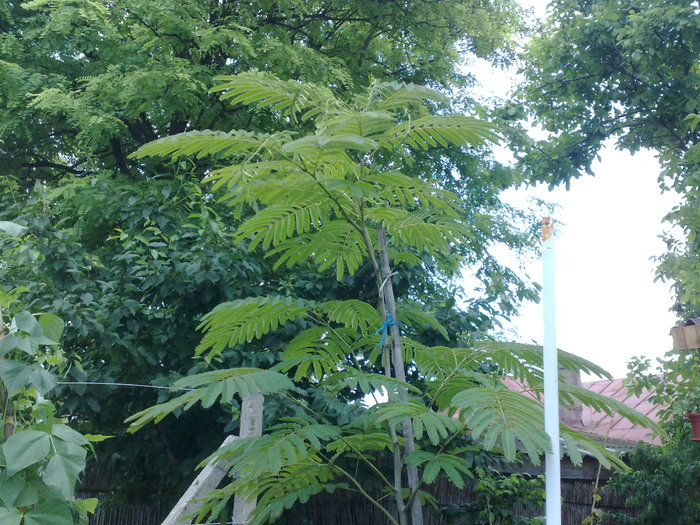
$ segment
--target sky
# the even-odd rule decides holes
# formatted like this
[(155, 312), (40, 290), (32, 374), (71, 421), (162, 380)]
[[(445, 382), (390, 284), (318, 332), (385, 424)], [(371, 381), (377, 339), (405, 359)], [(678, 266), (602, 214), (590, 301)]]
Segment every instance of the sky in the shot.
[[(555, 238), (557, 347), (586, 358), (602, 366), (615, 377), (624, 377), (627, 372), (627, 362), (634, 356), (642, 355), (653, 360), (671, 349), (670, 328), (676, 324), (676, 317), (669, 310), (673, 303), (669, 284), (655, 281), (655, 264), (651, 258), (663, 254), (664, 245), (659, 237), (668, 226), (661, 220), (680, 199), (673, 193), (662, 194), (657, 181), (660, 169), (653, 152), (641, 151), (634, 155), (616, 149), (609, 143), (593, 167), (595, 176), (586, 175), (572, 181), (568, 192), (561, 187), (550, 192), (542, 186), (510, 190), (503, 197), (510, 203), (523, 205), (533, 196), (560, 205), (553, 218), (557, 221)], [(516, 340), (541, 344), (543, 337), (542, 304), (528, 304), (506, 329), (508, 335)], [(482, 96), (505, 96), (514, 81), (512, 73), (492, 70), (480, 62), (468, 65), (481, 81)], [(541, 282), (541, 260), (526, 261), (523, 269), (534, 281)], [(545, 14), (545, 2), (538, 0), (522, 0), (540, 16)]]
[[(664, 230), (663, 217), (677, 203), (678, 197), (671, 193), (661, 194), (657, 181), (659, 170), (658, 163), (652, 152), (645, 151), (632, 155), (607, 147), (593, 168), (595, 176), (586, 176), (572, 181), (569, 192), (562, 188), (549, 192), (545, 187), (511, 190), (505, 196), (507, 201), (517, 204), (535, 196), (560, 205), (555, 214), (555, 258), (557, 346), (599, 364), (616, 377), (624, 377), (627, 372), (627, 363), (632, 356), (660, 357), (671, 348), (670, 328), (676, 324), (675, 316), (669, 310), (673, 303), (669, 284), (654, 280), (656, 263), (651, 259), (663, 253), (665, 245), (659, 237)], [(508, 328), (513, 331), (516, 340), (541, 344), (543, 337), (542, 304), (528, 304)], [(542, 266), (539, 258), (525, 262), (524, 269), (536, 282), (541, 282)]]

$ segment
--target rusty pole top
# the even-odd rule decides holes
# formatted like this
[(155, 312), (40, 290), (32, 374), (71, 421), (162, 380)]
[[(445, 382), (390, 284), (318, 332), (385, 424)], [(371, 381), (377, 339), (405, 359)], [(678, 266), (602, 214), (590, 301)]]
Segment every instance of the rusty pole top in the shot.
[(541, 219), (542, 232), (541, 237), (542, 242), (545, 242), (551, 238), (553, 234), (555, 221), (551, 216), (546, 216)]

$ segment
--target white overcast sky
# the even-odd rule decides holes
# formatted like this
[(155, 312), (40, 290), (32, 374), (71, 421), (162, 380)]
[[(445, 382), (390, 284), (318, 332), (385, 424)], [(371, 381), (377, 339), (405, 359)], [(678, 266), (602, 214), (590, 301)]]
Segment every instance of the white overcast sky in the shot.
[[(561, 188), (550, 192), (544, 187), (524, 188), (507, 192), (506, 199), (510, 202), (523, 204), (531, 197), (543, 198), (560, 206), (555, 216), (557, 223), (555, 243), (556, 259), (557, 344), (559, 348), (578, 354), (602, 366), (616, 377), (626, 376), (627, 363), (632, 356), (660, 357), (671, 348), (670, 328), (677, 322), (670, 310), (672, 299), (668, 284), (654, 281), (655, 263), (650, 259), (663, 253), (664, 245), (659, 237), (667, 226), (661, 220), (679, 200), (671, 193), (662, 194), (658, 186), (659, 166), (653, 152), (645, 151), (632, 155), (609, 146), (603, 150), (599, 160), (593, 167), (595, 177), (584, 176), (571, 182), (570, 191)], [(509, 327), (520, 341), (542, 343), (542, 306), (529, 304)], [(480, 78), (484, 95), (507, 95), (504, 87), (513, 84), (509, 74), (485, 69), (482, 64), (471, 64), (470, 68)], [(533, 260), (525, 264), (525, 271), (535, 280), (541, 283), (541, 261)], [(544, 14), (544, 2), (533, 0), (529, 3), (540, 17)]]

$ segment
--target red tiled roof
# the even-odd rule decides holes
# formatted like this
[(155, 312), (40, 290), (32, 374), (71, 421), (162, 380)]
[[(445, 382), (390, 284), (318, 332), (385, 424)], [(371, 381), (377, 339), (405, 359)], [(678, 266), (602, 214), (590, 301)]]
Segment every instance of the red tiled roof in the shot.
[[(582, 430), (590, 434), (616, 440), (620, 439), (634, 442), (643, 441), (655, 444), (660, 444), (659, 437), (652, 437), (649, 430), (633, 424), (628, 420), (617, 414), (610, 416), (604, 413), (596, 412), (589, 407), (583, 407), (582, 418)], [(623, 384), (624, 379), (614, 379), (612, 380), (602, 380), (582, 383), (582, 387), (616, 400), (636, 410), (655, 422), (659, 421), (658, 413), (661, 407), (649, 402), (652, 392), (644, 391), (641, 396), (630, 395)]]
[[(584, 405), (581, 415), (581, 421), (565, 421), (571, 426), (595, 438), (603, 444), (623, 441), (632, 444), (641, 441), (653, 444), (660, 444), (659, 438), (651, 435), (650, 430), (635, 425), (625, 418), (617, 414), (610, 416), (605, 413), (595, 411), (590, 407)], [(641, 396), (630, 395), (624, 385), (624, 379), (614, 379), (612, 380), (601, 380), (581, 383), (582, 387), (597, 393), (614, 399), (636, 410), (655, 422), (659, 421), (658, 411), (662, 408), (648, 401), (653, 393), (645, 390)], [(511, 378), (505, 378), (504, 383), (510, 390), (517, 391), (536, 399), (538, 398), (532, 391), (518, 381)]]

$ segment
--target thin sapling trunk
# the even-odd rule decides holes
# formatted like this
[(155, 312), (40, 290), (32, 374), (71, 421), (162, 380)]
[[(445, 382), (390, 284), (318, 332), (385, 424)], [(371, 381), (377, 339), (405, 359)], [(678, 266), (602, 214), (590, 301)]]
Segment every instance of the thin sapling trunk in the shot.
[[(396, 309), (396, 304), (391, 277), (390, 261), (388, 254), (388, 247), (384, 228), (377, 228), (378, 247), (380, 255), (380, 269), (382, 280), (382, 288), (379, 293), (383, 295), (387, 315), (394, 321), (388, 326), (392, 341), (392, 355), (394, 366), (394, 372), (396, 379), (406, 382), (405, 366), (400, 336), (400, 331)], [(419, 488), (419, 478), (417, 466), (407, 465), (407, 476), (408, 480), (411, 521), (412, 525), (423, 525), (423, 519), (422, 506), (417, 492)], [(415, 442), (410, 417), (402, 421), (405, 455), (411, 455), (415, 450)], [(403, 389), (399, 389), (399, 400), (404, 401), (408, 400), (407, 392)]]

